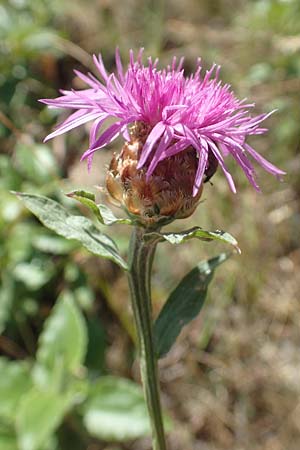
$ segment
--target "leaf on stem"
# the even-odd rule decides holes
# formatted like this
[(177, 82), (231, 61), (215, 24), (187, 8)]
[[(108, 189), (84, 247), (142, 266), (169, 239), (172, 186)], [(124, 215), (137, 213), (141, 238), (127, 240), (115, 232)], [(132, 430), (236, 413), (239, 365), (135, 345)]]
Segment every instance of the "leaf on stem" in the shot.
[(176, 233), (169, 232), (167, 233), (152, 232), (144, 235), (144, 240), (152, 239), (157, 236), (157, 242), (162, 242), (166, 241), (172, 244), (180, 244), (185, 242), (193, 238), (196, 238), (203, 241), (219, 241), (233, 245), (239, 254), (240, 252), (236, 239), (232, 235), (227, 232), (221, 230), (209, 231), (204, 230), (200, 227), (194, 227), (190, 229), (182, 232)]
[(132, 224), (132, 221), (130, 219), (122, 218), (117, 218), (109, 208), (105, 205), (101, 204), (97, 205), (95, 201), (95, 195), (91, 193), (81, 190), (76, 190), (66, 195), (77, 200), (81, 203), (90, 208), (100, 222), (104, 225), (111, 225), (116, 223), (127, 224)]
[(40, 195), (16, 192), (16, 195), (22, 200), (25, 205), (45, 226), (54, 231), (59, 235), (69, 239), (74, 239), (78, 241), (88, 250), (94, 254), (111, 260), (127, 271), (127, 264), (120, 255), (117, 246), (111, 238), (103, 233), (87, 218), (80, 216), (71, 214), (62, 206), (57, 202), (49, 198)]
[(170, 295), (160, 313), (154, 324), (154, 339), (157, 357), (162, 357), (169, 351), (179, 335), (183, 327), (196, 317), (200, 313), (205, 301), (209, 284), (212, 279), (215, 269), (229, 257), (229, 254), (223, 253), (218, 256), (209, 260), (200, 262), (197, 266), (186, 275)]

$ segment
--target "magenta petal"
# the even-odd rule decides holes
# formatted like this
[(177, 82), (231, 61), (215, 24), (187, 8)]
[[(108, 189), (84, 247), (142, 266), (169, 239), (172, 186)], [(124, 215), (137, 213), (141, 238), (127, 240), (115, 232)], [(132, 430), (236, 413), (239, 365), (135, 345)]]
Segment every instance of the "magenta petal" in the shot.
[(99, 81), (89, 77), (89, 76), (83, 74), (79, 71), (78, 70), (74, 70), (74, 72), (76, 75), (78, 77), (83, 81), (94, 89), (97, 89), (102, 88), (101, 84)]
[(193, 196), (196, 196), (202, 183), (203, 176), (205, 171), (208, 158), (208, 148), (207, 144), (204, 139), (200, 139), (194, 132), (187, 127), (184, 127), (184, 131), (187, 139), (193, 147), (197, 150), (198, 158), (198, 165), (193, 188)]
[(130, 135), (128, 128), (129, 127), (124, 127), (124, 129), (122, 131), (122, 135), (124, 139), (124, 140), (129, 142), (131, 138)]
[(217, 146), (213, 141), (209, 140), (208, 139), (208, 144), (210, 148), (213, 152), (225, 175), (231, 190), (234, 193), (236, 193), (236, 189), (235, 184), (231, 175), (227, 168), (227, 167), (221, 154)]
[(185, 126), (184, 128), (184, 132), (187, 139), (194, 148), (200, 153), (202, 150), (202, 146), (201, 146), (199, 138), (196, 135), (192, 130)]
[(91, 150), (96, 150), (101, 148), (107, 145), (111, 142), (119, 135), (122, 128), (124, 124), (124, 121), (119, 121), (121, 122), (117, 122), (112, 125), (96, 140), (91, 148)]
[(108, 76), (105, 67), (103, 63), (102, 57), (101, 54), (99, 54), (97, 59), (96, 55), (93, 55), (93, 59), (94, 63), (96, 66), (101, 75), (105, 82), (106, 80), (107, 82)]
[(238, 142), (233, 139), (229, 137), (225, 137), (223, 140), (231, 154), (241, 167), (245, 174), (248, 179), (257, 192), (261, 192), (261, 191), (257, 183), (255, 178), (256, 174), (254, 169), (251, 163), (247, 157), (244, 149)]
[(202, 183), (203, 178), (208, 158), (208, 153), (203, 147), (202, 150), (198, 152), (198, 165), (193, 188), (193, 196), (195, 197), (197, 194)]
[(121, 60), (119, 48), (118, 47), (116, 48), (115, 57), (116, 65), (118, 73), (119, 79), (123, 84), (124, 82), (124, 77), (123, 68)]
[(273, 175), (277, 176), (281, 176), (286, 174), (287, 173), (283, 171), (272, 164), (255, 151), (252, 147), (247, 144), (243, 144), (245, 148), (252, 157), (267, 171)]
[(65, 121), (59, 125), (58, 126), (56, 130), (47, 136), (44, 140), (44, 142), (46, 142), (51, 139), (62, 134), (67, 132), (75, 128), (92, 120), (94, 120), (98, 118), (100, 113), (98, 112), (90, 112), (87, 110), (79, 110), (74, 113)]
[(139, 169), (144, 165), (152, 150), (154, 146), (157, 142), (158, 140), (164, 132), (166, 127), (162, 122), (158, 122), (152, 130), (147, 138), (147, 139), (142, 150), (141, 156), (137, 167)]
[(160, 160), (160, 158), (171, 142), (173, 138), (174, 134), (174, 133), (171, 127), (166, 127), (166, 129), (161, 139), (154, 155), (148, 168), (147, 173), (147, 180), (151, 176)]
[[(224, 163), (224, 156), (230, 154), (245, 173), (251, 184), (258, 190), (254, 169), (247, 156), (254, 158), (263, 169), (275, 176), (281, 176), (285, 173), (269, 162), (246, 143), (249, 136), (263, 134), (268, 130), (260, 124), (274, 112), (251, 116), (250, 111), (254, 105), (248, 101), (237, 99), (229, 85), (221, 82), (218, 78), (220, 67), (214, 65), (201, 77), (200, 59), (197, 61), (195, 73), (187, 77), (183, 74), (183, 58), (178, 64), (176, 58), (164, 69), (159, 69), (158, 60), (149, 58), (145, 65), (142, 60), (142, 48), (135, 59), (133, 51), (129, 51), (129, 65), (123, 68), (119, 50), (117, 47), (115, 57), (117, 76), (106, 71), (101, 55), (92, 57), (101, 79), (96, 78), (92, 73), (84, 74), (75, 70), (76, 75), (87, 84), (88, 88), (79, 90), (61, 90), (61, 96), (55, 99), (44, 99), (40, 101), (53, 108), (76, 110), (68, 119), (58, 126), (55, 131), (48, 136), (46, 140), (66, 132), (91, 120), (93, 124), (90, 131), (90, 148), (83, 154), (83, 159), (88, 158), (90, 166), (93, 153), (113, 141), (121, 132), (126, 140), (131, 140), (125, 125), (135, 121), (144, 123), (151, 131), (146, 137), (137, 168), (147, 165), (148, 177), (152, 174), (159, 161), (183, 151), (190, 146), (197, 151), (199, 159), (194, 188), (194, 194), (200, 186), (210, 150), (214, 153), (227, 179), (231, 189), (235, 192), (234, 182)], [(115, 123), (102, 132), (100, 127), (107, 118), (111, 118)]]
[(174, 144), (168, 147), (161, 155), (159, 159), (159, 161), (161, 161), (166, 158), (169, 157), (173, 156), (179, 153), (187, 148), (190, 144), (187, 140), (183, 138)]
[(81, 160), (83, 160), (87, 158), (91, 155), (96, 151), (108, 145), (114, 140), (118, 137), (121, 132), (125, 124), (126, 126), (126, 121), (120, 121), (112, 125), (105, 131), (102, 134), (86, 152), (82, 155)]
[(101, 126), (105, 121), (107, 118), (107, 114), (103, 114), (102, 116), (95, 120), (90, 130), (90, 147), (92, 147), (96, 141), (98, 132)]
[(261, 192), (260, 188), (257, 183), (255, 178), (256, 174), (254, 169), (252, 165), (246, 156), (241, 150), (236, 148), (234, 152), (231, 152), (231, 153), (235, 160), (236, 160), (243, 170), (246, 176), (250, 182), (257, 192)]

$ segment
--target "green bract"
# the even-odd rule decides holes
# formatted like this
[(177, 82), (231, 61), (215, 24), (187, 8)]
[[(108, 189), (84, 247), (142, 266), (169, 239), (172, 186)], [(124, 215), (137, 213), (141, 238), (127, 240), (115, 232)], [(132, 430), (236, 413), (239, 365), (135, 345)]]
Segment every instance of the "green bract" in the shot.
[(81, 190), (77, 190), (67, 194), (68, 197), (73, 198), (77, 200), (81, 203), (90, 208), (94, 214), (101, 223), (105, 225), (111, 225), (117, 223), (132, 225), (132, 220), (124, 218), (117, 218), (109, 208), (105, 205), (101, 204), (97, 205), (95, 201), (95, 195), (91, 193)]

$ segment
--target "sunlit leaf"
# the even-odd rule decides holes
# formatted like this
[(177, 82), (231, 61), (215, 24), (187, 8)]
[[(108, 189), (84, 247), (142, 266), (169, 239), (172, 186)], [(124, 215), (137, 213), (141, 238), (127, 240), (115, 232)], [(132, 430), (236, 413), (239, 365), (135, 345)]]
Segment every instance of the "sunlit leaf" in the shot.
[(33, 237), (32, 243), (34, 247), (42, 252), (57, 255), (63, 255), (68, 254), (74, 250), (78, 246), (75, 242), (67, 240), (65, 238), (58, 236), (53, 236), (49, 234), (42, 234)]
[(204, 241), (220, 241), (231, 245), (235, 247), (238, 252), (240, 252), (236, 239), (230, 234), (226, 232), (220, 230), (210, 231), (206, 231), (199, 227), (195, 227), (188, 230), (177, 233), (170, 233), (172, 232), (165, 233), (153, 232), (145, 234), (144, 237), (145, 240), (149, 239), (153, 239), (153, 237), (157, 237), (158, 242), (166, 241), (172, 244), (180, 244), (194, 238)]
[(142, 390), (139, 386), (128, 380), (112, 377), (103, 377), (91, 386), (90, 393), (84, 407), (84, 414), (83, 418), (85, 426), (90, 434), (100, 439), (109, 440), (121, 440), (134, 439), (150, 433), (150, 425), (146, 406), (144, 400)]
[(207, 261), (202, 261), (191, 271), (185, 276), (171, 294), (167, 300), (154, 324), (154, 337), (157, 357), (162, 357), (169, 351), (179, 335), (183, 327), (196, 317), (203, 307), (206, 297), (209, 283), (212, 279), (215, 269), (228, 258), (227, 254), (223, 253), (218, 256)]
[(32, 254), (32, 247), (31, 242), (33, 237), (36, 232), (37, 227), (30, 223), (18, 222), (14, 227), (9, 236), (10, 237), (5, 243), (6, 250), (8, 254), (13, 267), (19, 263), (28, 260)]
[(34, 194), (17, 193), (18, 197), (22, 200), (27, 208), (47, 227), (54, 231), (58, 234), (68, 239), (74, 239), (78, 241), (87, 249), (96, 255), (109, 259), (113, 261), (123, 268), (127, 270), (127, 265), (120, 255), (117, 246), (111, 238), (104, 234), (87, 218), (70, 214), (65, 208), (55, 201), (46, 197)]
[(55, 268), (51, 261), (43, 261), (40, 259), (36, 259), (29, 262), (21, 262), (17, 264), (13, 271), (13, 274), (16, 279), (23, 282), (28, 289), (35, 290), (39, 289), (49, 281), (54, 274)]
[(79, 308), (77, 307), (71, 294), (66, 292), (59, 297), (49, 317), (46, 321), (41, 335), (39, 341), (39, 346), (37, 354), (37, 360), (39, 364), (51, 370), (56, 366), (58, 360), (62, 360), (62, 365), (65, 371), (75, 372), (83, 362), (85, 357), (87, 345), (87, 334), (85, 322)]
[(103, 220), (105, 225), (111, 225), (116, 223), (123, 224), (128, 224), (128, 225), (132, 224), (132, 221), (130, 219), (122, 218), (117, 218), (113, 213), (107, 206), (103, 204), (99, 204), (98, 207)]
[(19, 445), (19, 450), (39, 450), (43, 445), (47, 443), (52, 434), (60, 424), (64, 416), (70, 407), (71, 399), (68, 394), (62, 394), (55, 393), (49, 389), (47, 392), (34, 387), (23, 397), (17, 412), (16, 427)]
[[(28, 365), (26, 363), (10, 361), (1, 357), (0, 362), (0, 417), (12, 421), (15, 417), (18, 404), (23, 395), (31, 388), (32, 384)], [(5, 447), (0, 447), (1, 449)]]
[(57, 174), (58, 170), (55, 158), (52, 152), (48, 146), (34, 143), (30, 144), (18, 143), (15, 150), (15, 160), (16, 166), (22, 175), (27, 179), (32, 181), (36, 184), (40, 184), (51, 181)]
[[(0, 189), (2, 190), (0, 200), (1, 198), (1, 203), (6, 200), (2, 194), (7, 193), (7, 189), (19, 189), (22, 182), (22, 179), (19, 173), (15, 169), (12, 164), (11, 157), (0, 153)], [(1, 9), (0, 11), (0, 18), (1, 16)], [(1, 29), (1, 22), (0, 24), (0, 31)], [(4, 98), (1, 100), (5, 102)]]
[(81, 203), (82, 204), (88, 207), (95, 215), (100, 222), (104, 224), (104, 223), (98, 208), (95, 202), (95, 195), (92, 193), (87, 192), (83, 190), (76, 190), (67, 194), (68, 197), (75, 199)]

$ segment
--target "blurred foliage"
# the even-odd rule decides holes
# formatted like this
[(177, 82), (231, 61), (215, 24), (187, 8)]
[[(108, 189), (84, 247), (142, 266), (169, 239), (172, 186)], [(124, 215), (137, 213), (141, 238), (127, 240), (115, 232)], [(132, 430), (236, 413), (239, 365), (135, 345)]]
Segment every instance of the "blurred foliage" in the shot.
[[(0, 349), (14, 360), (0, 358), (1, 381), (0, 386), (0, 449), (38, 450), (60, 448), (69, 422), (81, 439), (75, 448), (80, 448), (93, 436), (110, 440), (127, 440), (149, 433), (148, 416), (141, 389), (133, 383), (117, 377), (107, 377), (104, 360), (106, 341), (105, 332), (100, 320), (96, 318), (94, 305), (95, 296), (88, 284), (84, 272), (76, 262), (76, 254), (81, 253), (75, 241), (69, 241), (53, 234), (25, 213), (19, 202), (8, 191), (32, 190), (57, 197), (62, 195), (57, 191), (58, 167), (48, 146), (32, 143), (25, 143), (21, 140), (15, 146), (13, 161), (6, 155), (0, 156), (0, 218), (1, 259), (0, 312)], [(114, 400), (118, 397), (122, 404), (118, 405)], [(52, 434), (60, 427), (59, 435)], [(67, 425), (61, 426), (64, 419)], [(115, 423), (111, 428), (110, 420)]]
[[(8, 438), (12, 447), (27, 450), (60, 448), (60, 435), (64, 435), (64, 427), (61, 426), (59, 435), (53, 435), (65, 417), (66, 425), (70, 424), (78, 438), (85, 443), (89, 435), (108, 440), (120, 440), (138, 437), (149, 433), (148, 415), (141, 388), (128, 380), (112, 377), (91, 375), (84, 365), (88, 343), (88, 334), (85, 320), (77, 305), (72, 293), (64, 290), (45, 323), (39, 339), (36, 359), (27, 363), (21, 362), (10, 362), (4, 358), (0, 358), (1, 379), (0, 386), (1, 402), (0, 417), (4, 432), (0, 431), (0, 443), (3, 450)], [(82, 448), (77, 445), (71, 448)], [(114, 426), (110, 426), (113, 420)]]
[[(73, 68), (92, 67), (88, 54), (102, 52), (107, 67), (113, 69), (113, 52), (117, 43), (126, 60), (129, 48), (145, 47), (146, 53), (159, 56), (163, 65), (173, 55), (185, 55), (185, 70), (192, 70), (196, 57), (201, 54), (205, 68), (215, 61), (222, 65), (221, 78), (230, 83), (240, 96), (256, 101), (256, 112), (278, 110), (268, 121), (269, 133), (253, 142), (258, 150), (289, 173), (283, 185), (259, 173), (264, 196), (257, 196), (229, 161), (230, 167), (238, 181), (239, 193), (235, 198), (227, 190), (226, 182), (217, 174), (205, 191), (205, 201), (192, 218), (173, 226), (172, 231), (196, 225), (209, 229), (227, 229), (238, 238), (243, 255), (229, 261), (218, 275), (203, 315), (181, 333), (178, 345), (161, 363), (163, 397), (175, 424), (169, 438), (172, 450), (224, 449), (237, 450), (298, 450), (300, 445), (299, 412), (299, 295), (300, 245), (300, 181), (299, 134), (300, 112), (300, 5), (298, 0), (147, 0), (143, 1), (92, 0), (87, 7), (86, 1), (2, 0), (0, 8), (0, 353), (0, 448), (4, 450), (56, 449), (131, 450), (149, 449), (149, 440), (134, 440), (147, 431), (140, 391), (134, 381), (139, 379), (133, 362), (132, 325), (128, 309), (126, 283), (113, 263), (96, 261), (74, 242), (55, 236), (23, 209), (20, 203), (9, 191), (26, 191), (50, 196), (75, 209), (74, 203), (61, 194), (72, 186), (90, 189), (103, 181), (102, 167), (109, 161), (109, 152), (99, 152), (90, 175), (76, 157), (86, 148), (87, 132), (77, 130), (46, 145), (41, 142), (57, 119), (57, 112), (47, 110), (37, 102), (38, 98), (55, 96), (58, 88), (83, 87), (77, 78), (73, 79)], [(204, 245), (200, 258), (198, 244), (189, 243), (180, 250), (180, 264), (178, 252), (166, 243), (158, 250), (153, 281), (154, 312), (158, 314), (163, 300), (182, 276), (203, 258), (213, 256), (214, 249)], [(123, 229), (116, 233), (119, 245), (123, 249), (129, 236)], [(112, 444), (126, 439), (129, 443)]]
[[(10, 1), (6, 0), (0, 6), (0, 51), (1, 55), (0, 66), (0, 106), (2, 111), (12, 117), (15, 127), (26, 127), (29, 119), (37, 108), (36, 102), (43, 90), (42, 80), (44, 75), (51, 74), (51, 55), (55, 58), (59, 57), (60, 52), (55, 44), (58, 37), (65, 33), (54, 28), (55, 20), (58, 16), (58, 11), (64, 12), (58, 1), (47, 2), (43, 0), (37, 2), (33, 0)], [(0, 136), (6, 131), (1, 124), (0, 129)], [(47, 56), (45, 59), (45, 51)]]

